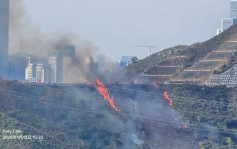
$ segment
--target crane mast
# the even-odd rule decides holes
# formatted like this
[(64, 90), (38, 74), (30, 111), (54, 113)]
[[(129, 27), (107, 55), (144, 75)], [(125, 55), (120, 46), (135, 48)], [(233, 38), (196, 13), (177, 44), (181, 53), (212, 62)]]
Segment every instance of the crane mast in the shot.
[(152, 46), (140, 45), (136, 45), (139, 47), (144, 47), (149, 49), (149, 52), (151, 56), (152, 48), (154, 48), (157, 46)]

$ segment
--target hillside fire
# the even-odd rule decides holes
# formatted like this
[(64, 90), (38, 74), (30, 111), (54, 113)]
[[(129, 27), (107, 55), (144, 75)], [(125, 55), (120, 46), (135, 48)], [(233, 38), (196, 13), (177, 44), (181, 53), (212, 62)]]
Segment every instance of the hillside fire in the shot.
[(105, 100), (109, 102), (111, 107), (116, 111), (120, 111), (120, 109), (116, 106), (115, 105), (112, 95), (111, 97), (110, 94), (109, 95), (108, 90), (106, 86), (98, 79), (96, 79), (96, 84), (94, 86), (104, 98)]
[(174, 102), (168, 97), (168, 93), (166, 92), (163, 93), (163, 94), (166, 100), (167, 99), (169, 101), (169, 105), (172, 106), (173, 106), (172, 102)]
[(159, 88), (159, 87), (156, 82), (152, 82), (151, 85), (155, 87)]
[[(172, 99), (169, 98), (168, 93), (169, 92), (164, 92), (163, 95), (165, 99), (169, 101), (169, 105), (172, 107), (173, 106), (173, 102)], [(172, 109), (172, 112), (173, 118), (176, 122), (178, 120), (176, 116), (175, 115), (174, 109)], [(159, 86), (154, 82), (152, 82), (151, 85), (156, 87), (159, 88)], [(185, 128), (185, 129), (189, 127), (183, 122), (182, 123), (183, 128)]]

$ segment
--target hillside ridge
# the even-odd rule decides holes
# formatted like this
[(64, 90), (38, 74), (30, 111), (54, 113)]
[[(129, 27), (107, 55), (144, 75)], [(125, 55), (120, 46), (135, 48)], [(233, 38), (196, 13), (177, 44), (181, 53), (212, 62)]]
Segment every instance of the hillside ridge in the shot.
[(127, 66), (128, 74), (132, 72), (134, 73), (140, 74), (145, 77), (148, 77), (150, 81), (167, 82), (167, 81), (180, 82), (190, 82), (195, 83), (202, 84), (211, 77), (214, 73), (222, 73), (228, 70), (234, 66), (237, 62), (237, 24), (235, 24), (220, 34), (208, 40), (201, 43), (197, 43), (189, 46), (177, 46), (163, 50), (163, 51), (155, 53), (154, 54), (143, 59), (134, 64)]

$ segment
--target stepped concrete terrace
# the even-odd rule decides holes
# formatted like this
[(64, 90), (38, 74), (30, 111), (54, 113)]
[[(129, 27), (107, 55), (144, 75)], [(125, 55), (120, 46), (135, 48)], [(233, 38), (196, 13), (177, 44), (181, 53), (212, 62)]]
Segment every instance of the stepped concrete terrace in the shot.
[(228, 62), (228, 59), (236, 52), (235, 47), (237, 50), (237, 41), (235, 42), (231, 41), (227, 41), (218, 48), (219, 49), (214, 50), (208, 54), (202, 59), (197, 62), (189, 68), (185, 70), (174, 79), (171, 80), (174, 82), (176, 81), (181, 82), (198, 82), (202, 84), (203, 83), (207, 80), (213, 75), (213, 71), (219, 69)]
[(177, 57), (172, 57), (165, 60), (156, 65), (145, 69), (143, 73), (140, 75), (144, 76), (149, 77), (150, 82), (152, 82), (156, 81), (162, 83), (166, 81), (167, 81), (171, 80), (173, 76), (179, 72), (182, 67), (183, 60), (185, 59), (185, 56), (175, 56)]

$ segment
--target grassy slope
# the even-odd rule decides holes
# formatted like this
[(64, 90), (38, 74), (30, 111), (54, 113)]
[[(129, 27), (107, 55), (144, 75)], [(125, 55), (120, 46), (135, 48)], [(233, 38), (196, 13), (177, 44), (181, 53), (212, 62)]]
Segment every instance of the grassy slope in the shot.
[(198, 138), (197, 138), (203, 148), (237, 148), (237, 112), (236, 114), (237, 108), (237, 88), (230, 89), (222, 86), (220, 87), (214, 87), (214, 88), (191, 85), (183, 85), (181, 86), (166, 86), (166, 90), (168, 90), (169, 95), (173, 100), (175, 109), (182, 115), (185, 120), (189, 121), (190, 124), (196, 127), (205, 130), (197, 130), (197, 134)]
[[(40, 131), (40, 129), (38, 129), (31, 125), (16, 119), (16, 118), (11, 117), (3, 113), (0, 113), (0, 121), (1, 121), (0, 125), (0, 129), (3, 130), (12, 130), (18, 128), (19, 130), (19, 128), (24, 132), (19, 135), (31, 135), (29, 134), (36, 135), (43, 135), (44, 137), (45, 138), (41, 141), (37, 140), (22, 140), (24, 141), (17, 140), (11, 141), (13, 140), (4, 140), (0, 139), (0, 147), (3, 148), (10, 148), (8, 149), (15, 148), (33, 148), (38, 149), (46, 148), (44, 149), (51, 148), (61, 148), (61, 147), (65, 148), (69, 148), (70, 146), (71, 145), (66, 145), (62, 143), (63, 142), (59, 140), (50, 135), (46, 132), (44, 131)], [(3, 137), (1, 133), (1, 138)]]
[[(21, 129), (25, 135), (43, 135), (45, 139), (41, 141), (35, 140), (28, 140), (22, 141), (4, 140), (0, 137), (0, 148), (35, 148), (44, 149), (65, 148), (80, 148), (84, 149), (91, 148), (106, 149), (115, 148), (123, 148), (127, 143), (131, 141), (127, 135), (134, 133), (133, 127), (130, 122), (132, 118), (134, 125), (135, 133), (141, 133), (145, 142), (143, 145), (129, 144), (136, 148), (149, 148), (148, 146), (153, 145), (157, 146), (160, 142), (164, 147), (163, 149), (167, 149), (171, 146), (176, 146), (177, 141), (182, 148), (190, 148), (190, 146), (194, 146), (193, 142), (185, 139), (192, 135), (192, 131), (165, 125), (157, 127), (158, 122), (150, 122), (146, 120), (142, 121), (136, 115), (133, 117), (127, 114), (121, 110), (121, 112), (116, 112), (110, 108), (107, 102), (103, 100), (94, 87), (84, 86), (72, 87), (58, 86), (24, 85), (16, 83), (0, 81), (0, 131), (10, 129)], [(137, 93), (122, 95), (122, 97), (120, 92), (116, 91), (116, 98), (121, 97), (131, 102), (129, 98), (133, 98)], [(151, 97), (144, 96), (138, 97), (139, 101), (143, 100), (151, 102)], [(162, 137), (158, 143), (156, 139), (153, 135), (159, 133)], [(148, 90), (151, 86), (146, 86), (143, 88), (137, 87), (143, 90)], [(170, 133), (168, 129), (173, 129)], [(76, 92), (72, 91), (76, 88)], [(167, 143), (168, 139), (171, 142)]]
[[(0, 148), (44, 148), (51, 149), (58, 148), (97, 148), (111, 148), (115, 145), (118, 146), (122, 143), (119, 140), (119, 135), (103, 127), (98, 127), (94, 121), (97, 121), (105, 126), (105, 122), (110, 120), (105, 116), (98, 116), (95, 114), (88, 114), (88, 111), (80, 110), (85, 104), (89, 104), (90, 100), (86, 103), (82, 102), (78, 103), (74, 100), (77, 96), (72, 92), (70, 87), (66, 88), (54, 86), (56, 87), (25, 85), (17, 84), (9, 82), (0, 82), (0, 125), (1, 131), (4, 129), (21, 129), (25, 134), (38, 135), (44, 135), (44, 141), (32, 140), (22, 141), (2, 140), (2, 136), (0, 139)], [(104, 136), (96, 136), (99, 134), (104, 134)], [(86, 95), (81, 97), (79, 98), (86, 98)]]
[[(87, 110), (82, 107), (93, 108), (90, 99), (95, 100), (95, 95), (85, 95), (77, 97), (75, 92), (72, 92), (72, 88), (55, 86), (50, 87), (44, 86), (24, 85), (8, 82), (0, 82), (0, 129), (21, 129), (25, 134), (40, 135), (44, 135), (45, 139), (42, 141), (33, 140), (25, 141), (19, 141), (3, 140), (0, 137), (0, 148), (73, 148), (77, 147), (86, 148), (115, 148), (123, 145), (124, 141), (120, 134), (106, 127), (113, 117), (120, 117), (122, 113), (114, 113), (113, 116), (99, 115), (99, 111), (95, 111), (98, 115), (91, 110)], [(198, 137), (197, 141), (204, 147), (207, 148), (215, 144), (223, 148), (232, 147), (237, 143), (237, 117), (236, 113), (237, 95), (237, 89), (230, 89), (223, 87), (215, 87), (215, 88), (185, 85), (180, 86), (166, 86), (167, 93), (173, 100), (174, 108), (183, 116), (184, 120), (189, 121), (190, 127), (197, 131)], [(79, 102), (74, 101), (75, 97), (87, 99)], [(93, 92), (94, 87), (85, 87)], [(216, 139), (210, 130), (212, 130), (217, 137)], [(109, 125), (113, 126), (113, 122)]]

